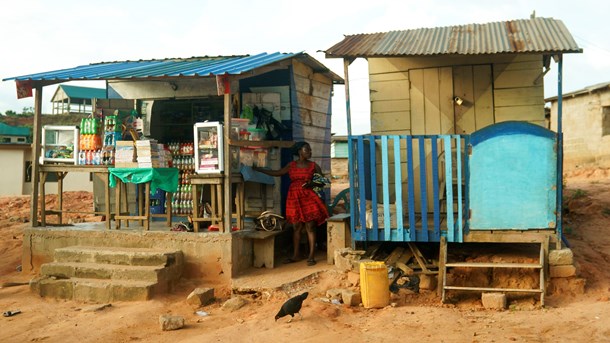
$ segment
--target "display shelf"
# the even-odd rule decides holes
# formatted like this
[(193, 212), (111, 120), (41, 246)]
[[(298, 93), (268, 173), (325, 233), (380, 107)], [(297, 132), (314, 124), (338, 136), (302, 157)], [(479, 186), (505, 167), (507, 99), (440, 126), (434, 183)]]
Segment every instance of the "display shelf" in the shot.
[(42, 129), (41, 152), (39, 163), (42, 165), (46, 163), (67, 163), (76, 165), (78, 161), (79, 147), (79, 133), (80, 131), (78, 126), (65, 126), (45, 125)]

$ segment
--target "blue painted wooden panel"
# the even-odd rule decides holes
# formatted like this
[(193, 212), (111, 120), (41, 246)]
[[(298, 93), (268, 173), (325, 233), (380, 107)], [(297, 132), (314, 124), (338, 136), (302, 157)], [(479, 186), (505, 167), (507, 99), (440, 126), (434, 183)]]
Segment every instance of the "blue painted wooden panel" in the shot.
[(522, 230), (548, 228), (554, 228), (556, 224), (556, 186), (557, 156), (555, 152), (556, 137), (553, 132), (536, 125), (522, 122), (505, 122), (490, 126), (472, 134), (470, 138), (472, 150), (469, 162), (469, 204), (471, 212), (469, 226), (471, 230), (509, 229)]
[[(455, 152), (462, 151), (463, 142), (468, 142), (468, 136), (451, 135), (429, 136), (387, 135), (379, 136), (368, 135), (364, 136), (354, 136), (349, 140), (350, 150), (350, 175), (352, 236), (355, 240), (366, 241), (407, 241), (438, 242), (442, 234), (447, 237), (449, 242), (461, 242), (467, 210), (465, 195), (465, 190), (461, 186), (465, 181), (461, 172), (462, 168), (467, 168), (467, 156)], [(453, 187), (440, 187), (442, 180), (451, 180), (455, 178), (462, 180), (456, 190), (454, 200)], [(448, 208), (455, 208), (456, 212), (451, 211), (449, 219), (441, 206), (442, 199), (447, 199)]]

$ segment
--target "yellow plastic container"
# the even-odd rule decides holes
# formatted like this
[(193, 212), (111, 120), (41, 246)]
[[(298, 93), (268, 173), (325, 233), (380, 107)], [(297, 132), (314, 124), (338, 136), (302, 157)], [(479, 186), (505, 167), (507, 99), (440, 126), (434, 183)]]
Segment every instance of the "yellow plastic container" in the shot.
[(381, 308), (389, 305), (390, 300), (390, 296), (388, 274), (388, 269), (384, 262), (364, 262), (360, 264), (360, 284), (362, 301), (364, 308)]

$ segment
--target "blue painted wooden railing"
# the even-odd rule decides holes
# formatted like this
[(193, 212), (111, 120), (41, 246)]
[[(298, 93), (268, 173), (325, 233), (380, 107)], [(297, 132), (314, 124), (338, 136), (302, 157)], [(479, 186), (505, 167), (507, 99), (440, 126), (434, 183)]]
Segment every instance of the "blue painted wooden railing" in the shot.
[[(350, 206), (352, 238), (358, 241), (394, 241), (439, 242), (441, 235), (446, 236), (448, 242), (461, 242), (463, 234), (466, 229), (466, 215), (468, 211), (467, 183), (468, 175), (467, 151), (469, 135), (451, 135), (362, 135), (352, 137), (348, 142), (350, 152)], [(367, 210), (367, 203), (371, 204)]]

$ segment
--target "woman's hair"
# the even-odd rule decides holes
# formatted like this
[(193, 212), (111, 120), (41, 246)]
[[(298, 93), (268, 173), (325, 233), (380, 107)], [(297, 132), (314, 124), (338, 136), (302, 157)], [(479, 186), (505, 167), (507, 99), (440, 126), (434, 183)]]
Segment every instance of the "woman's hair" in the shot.
[(308, 145), (310, 144), (304, 141), (298, 141), (300, 142), (296, 142), (292, 147), (292, 151), (293, 155), (299, 156), (299, 151), (303, 146)]

